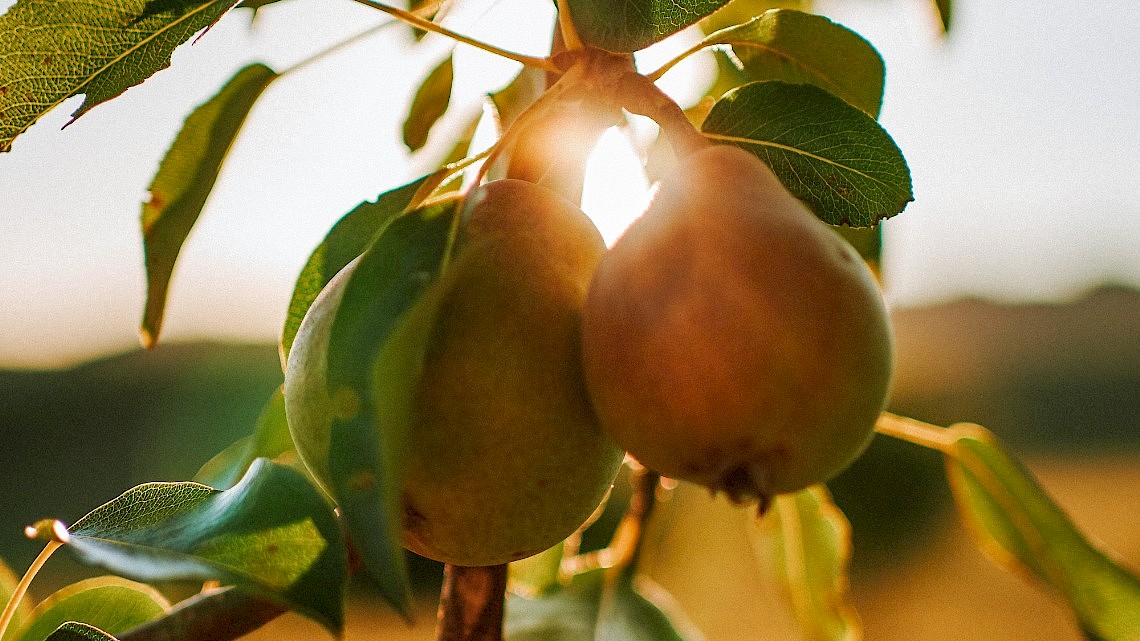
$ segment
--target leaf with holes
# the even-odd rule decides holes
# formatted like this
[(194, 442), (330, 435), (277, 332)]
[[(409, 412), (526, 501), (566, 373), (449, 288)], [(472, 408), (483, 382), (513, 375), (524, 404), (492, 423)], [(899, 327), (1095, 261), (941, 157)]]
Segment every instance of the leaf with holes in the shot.
[(702, 125), (702, 131), (713, 141), (736, 145), (754, 154), (771, 167), (787, 189), (806, 204), (820, 218), (829, 224), (868, 227), (902, 211), (913, 198), (910, 173), (901, 152), (891, 138), (872, 117), (817, 86), (771, 81), (751, 83), (728, 92), (715, 104)]
[(694, 24), (720, 7), (727, 4), (729, 0), (568, 0), (569, 9), (575, 26), (581, 38), (586, 44), (617, 52), (633, 52), (647, 47), (684, 28)]
[(86, 94), (84, 102), (72, 115), (72, 121), (99, 104), (114, 98), (169, 65), (173, 50), (216, 21), (234, 4), (234, 0), (110, 0), (96, 3), (77, 0), (20, 0), (0, 17), (0, 79), (0, 152), (8, 151), (14, 139), (50, 110), (72, 96)]
[(139, 581), (214, 580), (239, 587), (303, 613), (337, 633), (343, 626), (343, 600), (347, 574), (347, 560), (341, 529), (323, 496), (299, 473), (261, 458), (234, 488), (221, 491), (196, 483), (152, 483), (140, 485), (88, 514), (71, 526), (68, 549), (81, 561)]
[(187, 119), (162, 161), (149, 189), (150, 198), (142, 207), (141, 221), (147, 277), (147, 297), (141, 331), (144, 346), (151, 347), (157, 340), (164, 312), (170, 278), (182, 246), (197, 220), (218, 176), (222, 163), (249, 112), (266, 87), (278, 76), (272, 69), (260, 64), (252, 64), (238, 71), (217, 94), (194, 110)]

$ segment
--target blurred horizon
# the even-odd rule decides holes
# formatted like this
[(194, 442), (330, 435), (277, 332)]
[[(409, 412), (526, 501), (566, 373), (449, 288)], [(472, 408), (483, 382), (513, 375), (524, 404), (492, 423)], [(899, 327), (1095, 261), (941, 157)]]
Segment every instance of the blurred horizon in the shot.
[[(1140, 145), (1140, 96), (1126, 81), (1140, 64), (1140, 43), (1130, 31), (1140, 19), (1140, 4), (1119, 0), (1095, 0), (1082, 6), (1081, 19), (1022, 0), (999, 4), (957, 0), (951, 35), (939, 38), (929, 3), (910, 0), (819, 0), (814, 9), (862, 34), (883, 54), (888, 73), (881, 121), (905, 153), (914, 177), (916, 200), (902, 214), (885, 222), (884, 272), (888, 302), (900, 310), (970, 297), (1002, 302), (1070, 300), (1107, 282), (1140, 288), (1140, 187), (1133, 154)], [(175, 51), (173, 66), (60, 131), (80, 99), (67, 100), (14, 142), (14, 151), (0, 155), (0, 296), (0, 367), (59, 367), (134, 348), (145, 293), (137, 210), (158, 162), (190, 108), (208, 98), (241, 64), (260, 59), (282, 70), (329, 45), (387, 20), (368, 8), (346, 2), (330, 12), (313, 0), (295, 0), (265, 7), (251, 25), (248, 11), (229, 16), (198, 41)], [(330, 225), (354, 205), (419, 175), (444, 152), (445, 136), (433, 136), (425, 150), (412, 156), (399, 143), (400, 120), (418, 79), (451, 45), (433, 36), (412, 49), (403, 30), (387, 30), (269, 87), (233, 148), (209, 202), (179, 259), (170, 290), (163, 341), (211, 340), (262, 343), (276, 340), (296, 274)], [(541, 54), (549, 39), (550, 8), (521, 0), (475, 1), (472, 10), (448, 17), (448, 25), (521, 52)], [(505, 85), (519, 67), (463, 45), (456, 50), (457, 94), (441, 128), (455, 129), (480, 105), (482, 92)], [(645, 185), (626, 172), (630, 194), (607, 192), (586, 210), (594, 216), (631, 215)], [(707, 71), (708, 60), (697, 55), (662, 79), (683, 102), (685, 81)], [(641, 58), (659, 59), (693, 37), (691, 33)], [(602, 211), (597, 201), (620, 203), (621, 212)], [(629, 147), (607, 155), (633, 162)], [(506, 15), (514, 30), (491, 28)], [(595, 173), (619, 175), (616, 165)]]

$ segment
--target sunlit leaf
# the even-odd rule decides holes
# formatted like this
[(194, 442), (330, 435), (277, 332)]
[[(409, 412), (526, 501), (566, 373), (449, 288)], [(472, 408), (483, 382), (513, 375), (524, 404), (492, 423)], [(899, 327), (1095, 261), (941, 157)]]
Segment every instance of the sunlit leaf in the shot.
[(376, 236), (392, 218), (403, 212), (424, 182), (425, 178), (420, 179), (382, 194), (375, 201), (362, 203), (346, 214), (330, 229), (326, 236), (309, 257), (296, 282), (287, 311), (281, 341), (282, 364), (286, 362), (300, 324), (313, 301), (333, 276), (364, 251)]
[(71, 96), (86, 94), (84, 102), (72, 115), (73, 120), (97, 105), (113, 98), (169, 65), (172, 51), (196, 33), (214, 22), (233, 4), (235, 0), (204, 0), (177, 2), (157, 0), (110, 0), (98, 3), (75, 0), (20, 0), (0, 16), (0, 131), (0, 152), (8, 151), (14, 139), (47, 112)]
[(547, 592), (536, 598), (514, 595), (508, 597), (504, 627), (506, 638), (512, 641), (595, 641), (595, 633), (604, 587), (604, 571), (594, 570), (575, 576), (569, 586)]
[(546, 74), (544, 70), (532, 67), (524, 67), (517, 76), (505, 87), (488, 95), (495, 110), (499, 134), (501, 135), (514, 123), (518, 116), (539, 98), (546, 89)]
[(95, 627), (83, 623), (75, 622), (66, 622), (58, 628), (47, 637), (47, 641), (117, 641), (116, 637), (105, 632)]
[(703, 20), (701, 25), (705, 33), (712, 33), (721, 29), (743, 23), (771, 9), (783, 8), (807, 11), (811, 3), (810, 0), (732, 0), (726, 5)]
[(961, 424), (950, 427), (956, 439), (947, 452), (947, 471), (960, 513), (981, 548), (998, 564), (1013, 572), (1034, 577), (1050, 587), (1070, 605), (1088, 637), (1109, 641), (1135, 641), (1140, 638), (1140, 579), (1090, 543), (1040, 486), (1026, 468), (1004, 450), (992, 434), (980, 426)]
[(870, 226), (901, 211), (913, 199), (909, 169), (897, 145), (875, 120), (862, 111), (816, 86), (773, 81), (751, 83), (726, 93), (711, 110), (701, 129), (712, 140), (736, 145), (754, 154), (771, 167), (786, 188), (823, 220), (833, 225)]
[(728, 2), (728, 0), (568, 0), (569, 9), (575, 26), (582, 40), (587, 44), (617, 52), (633, 52), (644, 48), (700, 20)]
[(778, 496), (769, 510), (757, 523), (752, 533), (753, 542), (758, 554), (772, 570), (778, 583), (788, 596), (794, 613), (806, 638), (815, 641), (855, 641), (862, 638), (861, 625), (857, 614), (849, 601), (847, 573), (851, 555), (851, 531), (845, 516), (834, 504), (826, 488), (817, 485), (793, 494)]
[(330, 429), (327, 478), (331, 478), (332, 489), (365, 568), (376, 581), (382, 595), (398, 610), (406, 614), (410, 605), (409, 582), (401, 544), (402, 472), (409, 420), (406, 416), (414, 379), (407, 373), (415, 370), (431, 324), (422, 321), (418, 314), (434, 315), (427, 304), (418, 304), (438, 274), (452, 241), (459, 201), (450, 200), (403, 215), (393, 220), (354, 265), (335, 312), (327, 350), (327, 381), (329, 397), (337, 407)]
[(524, 596), (537, 597), (559, 586), (559, 578), (560, 568), (564, 555), (564, 545), (560, 543), (543, 552), (509, 564), (509, 588), (514, 592)]
[(193, 481), (218, 489), (229, 489), (243, 477), (257, 458), (275, 458), (294, 449), (285, 414), (284, 397), (280, 386), (272, 395), (263, 408), (252, 434), (240, 440), (214, 457), (203, 466), (194, 477)]
[(68, 586), (51, 595), (34, 609), (28, 622), (15, 636), (5, 636), (6, 641), (43, 641), (63, 624), (70, 621), (84, 623), (112, 635), (125, 631), (162, 615), (170, 606), (166, 599), (154, 589), (146, 585), (115, 577), (99, 577), (78, 582)]
[(817, 85), (877, 118), (881, 107), (885, 72), (883, 61), (874, 47), (858, 34), (824, 17), (793, 10), (771, 10), (742, 24), (726, 28), (709, 35), (702, 41), (707, 45), (731, 45), (749, 79), (755, 81), (777, 80)]
[(198, 218), (218, 176), (223, 161), (249, 112), (262, 92), (277, 76), (276, 72), (261, 64), (253, 64), (238, 71), (218, 93), (191, 113), (163, 159), (149, 189), (150, 198), (142, 207), (141, 221), (147, 276), (147, 298), (141, 329), (143, 344), (150, 348), (157, 340), (162, 322), (170, 277), (182, 246)]
[[(4, 562), (0, 560), (0, 603), (5, 605), (9, 603), (19, 583), (19, 578)], [(9, 624), (9, 633), (15, 630), (19, 630), (24, 621), (26, 621), (31, 612), (33, 607), (30, 596), (25, 593), (17, 607)]]
[(417, 151), (426, 144), (431, 129), (446, 111), (450, 102), (454, 76), (453, 57), (449, 55), (427, 75), (416, 92), (404, 121), (402, 133), (405, 145), (412, 151)]
[(235, 488), (221, 491), (196, 483), (148, 483), (132, 489), (83, 517), (70, 528), (70, 545), (64, 546), (84, 562), (140, 581), (213, 580), (237, 586), (306, 614), (336, 633), (343, 625), (343, 597), (347, 573), (347, 558), (339, 526), (323, 497), (303, 476), (290, 469), (261, 458)]

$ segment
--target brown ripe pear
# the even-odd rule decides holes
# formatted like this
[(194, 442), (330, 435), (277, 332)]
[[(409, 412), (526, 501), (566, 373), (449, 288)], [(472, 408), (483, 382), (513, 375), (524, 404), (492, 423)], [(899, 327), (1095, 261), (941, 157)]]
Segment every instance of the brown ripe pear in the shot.
[[(582, 212), (543, 187), (517, 180), (501, 180), (476, 188), (468, 197), (453, 258), (424, 297), (434, 308), (430, 316), (413, 312), (408, 317), (431, 323), (425, 355), (414, 387), (403, 490), (405, 547), (426, 557), (460, 566), (494, 565), (533, 555), (563, 540), (588, 519), (610, 488), (625, 453), (602, 432), (588, 400), (580, 367), (580, 314), (593, 269), (606, 247), (597, 230)], [(328, 464), (308, 460), (327, 455), (328, 414), (290, 405), (329, 405), (320, 399), (323, 377), (287, 371), (285, 393), (291, 428), (298, 443), (315, 442), (302, 456), (312, 469), (328, 471)], [(306, 357), (302, 343), (326, 344), (332, 315), (313, 309), (302, 324), (289, 362)], [(335, 290), (327, 298), (335, 304)]]
[(640, 463), (669, 477), (691, 480), (739, 500), (758, 499), (762, 508), (773, 494), (794, 491), (828, 479), (846, 467), (866, 447), (887, 395), (893, 362), (893, 345), (888, 316), (875, 278), (856, 252), (785, 189), (768, 167), (751, 154), (731, 146), (710, 146), (686, 156), (663, 180), (652, 202), (599, 263), (583, 314), (583, 360), (588, 390), (604, 429)]

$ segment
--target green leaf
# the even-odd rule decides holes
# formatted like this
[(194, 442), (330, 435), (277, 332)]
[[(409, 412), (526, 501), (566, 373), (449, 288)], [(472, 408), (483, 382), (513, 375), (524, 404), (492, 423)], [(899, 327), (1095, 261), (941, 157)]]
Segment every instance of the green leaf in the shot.
[[(19, 582), (19, 578), (4, 562), (0, 560), (0, 604), (8, 604), (14, 593)], [(18, 630), (22, 624), (29, 616), (33, 607), (29, 596), (26, 593), (17, 608), (9, 625), (9, 630)], [(1, 611), (4, 605), (0, 605)]]
[(105, 632), (95, 627), (83, 623), (75, 622), (66, 622), (48, 636), (46, 641), (117, 641), (116, 637)]
[(454, 75), (453, 57), (449, 55), (428, 74), (416, 92), (403, 125), (403, 142), (412, 151), (417, 151), (425, 145), (431, 129), (447, 110), (450, 102)]
[(286, 362), (298, 329), (312, 302), (333, 276), (364, 251), (384, 227), (396, 216), (404, 211), (427, 178), (423, 177), (408, 184), (382, 194), (373, 202), (362, 203), (346, 214), (336, 223), (312, 253), (299, 275), (288, 307), (281, 340), (282, 363)]
[(798, 11), (777, 9), (769, 11), (742, 24), (726, 28), (709, 35), (702, 41), (706, 46), (731, 44), (750, 81), (778, 80), (816, 85), (877, 118), (881, 107), (885, 73), (883, 61), (874, 47), (858, 34), (824, 17)]
[(910, 174), (901, 152), (890, 137), (875, 120), (862, 111), (816, 86), (773, 81), (751, 83), (728, 92), (714, 106), (701, 128), (712, 141), (734, 144), (754, 154), (770, 166), (787, 189), (806, 204), (819, 217), (830, 224), (868, 227), (901, 211), (913, 199)]
[(514, 592), (524, 596), (537, 597), (559, 587), (560, 570), (565, 548), (564, 543), (560, 543), (543, 552), (509, 564), (509, 588)]
[(453, 199), (408, 213), (393, 220), (355, 264), (342, 293), (330, 331), (327, 358), (327, 390), (336, 408), (330, 429), (327, 477), (365, 568), (377, 582), (381, 593), (400, 613), (408, 614), (410, 603), (409, 581), (401, 544), (402, 474), (408, 427), (407, 412), (418, 363), (431, 326), (421, 315), (434, 316), (433, 308), (420, 300), (439, 273), (452, 243), (460, 202)]
[(940, 24), (944, 33), (949, 33), (951, 27), (953, 14), (953, 0), (933, 0), (939, 18)]
[(489, 95), (497, 117), (497, 129), (500, 136), (514, 123), (521, 114), (543, 94), (546, 89), (546, 72), (541, 69), (524, 66), (517, 76), (503, 88)]
[(290, 469), (261, 458), (236, 487), (222, 492), (197, 483), (153, 483), (141, 485), (87, 514), (70, 528), (70, 544), (66, 547), (82, 561), (140, 581), (215, 580), (240, 587), (265, 598), (281, 603), (316, 620), (337, 634), (343, 626), (343, 599), (347, 574), (346, 552), (339, 525), (321, 494), (303, 476)]
[(863, 227), (856, 228), (848, 227), (832, 227), (835, 231), (852, 245), (877, 276), (881, 274), (882, 238), (882, 226), (870, 227)]
[[(639, 577), (635, 580), (617, 580), (603, 599), (596, 635), (596, 641), (683, 641), (703, 638), (683, 614), (677, 604), (665, 590), (645, 577)], [(687, 633), (683, 636), (678, 628), (684, 629)]]
[(568, 0), (569, 9), (575, 26), (581, 38), (586, 44), (617, 52), (633, 52), (647, 47), (684, 28), (697, 22), (728, 2), (730, 0)]
[(53, 594), (36, 607), (26, 625), (15, 636), (5, 637), (11, 641), (43, 641), (65, 622), (78, 622), (93, 626), (108, 634), (114, 635), (161, 616), (169, 609), (170, 605), (162, 595), (149, 586), (116, 577), (100, 577), (81, 581), (66, 587)]
[(286, 416), (283, 392), (280, 386), (272, 395), (263, 408), (252, 434), (238, 441), (214, 457), (203, 466), (194, 477), (193, 481), (218, 489), (229, 489), (243, 477), (257, 458), (275, 458), (294, 450)]
[(505, 637), (511, 641), (595, 641), (595, 631), (604, 589), (604, 570), (593, 570), (575, 576), (569, 585), (557, 590), (549, 591), (536, 599), (515, 594), (508, 597), (504, 625)]
[(14, 138), (26, 130), (41, 116), (71, 96), (86, 94), (84, 102), (72, 115), (73, 121), (95, 106), (113, 98), (169, 65), (172, 51), (200, 30), (212, 24), (233, 4), (235, 0), (201, 0), (171, 3), (160, 0), (112, 0), (96, 3), (77, 0), (20, 0), (0, 17), (0, 78), (0, 152), (9, 151)]
[(981, 548), (998, 564), (1013, 572), (1035, 577), (1049, 586), (1070, 605), (1083, 628), (1090, 637), (1107, 641), (1135, 641), (1140, 638), (1140, 579), (1092, 545), (1038, 484), (1029, 471), (1008, 453), (991, 433), (977, 425), (959, 424), (950, 427), (956, 439), (946, 453), (947, 472), (960, 513)]
[(223, 161), (249, 112), (260, 95), (279, 74), (264, 65), (252, 64), (238, 71), (215, 96), (196, 108), (189, 116), (162, 161), (149, 189), (150, 199), (143, 204), (141, 216), (148, 290), (141, 330), (144, 345), (150, 348), (157, 340), (162, 322), (169, 282), (180, 249), (197, 220), (218, 176)]
[(861, 638), (861, 626), (858, 616), (848, 598), (848, 571), (851, 555), (851, 528), (845, 517), (832, 500), (825, 487), (817, 485), (793, 494), (777, 496), (770, 510), (759, 520), (752, 532), (753, 542), (758, 554), (774, 572), (776, 580), (789, 597), (793, 612), (807, 638), (819, 641), (847, 641)]

